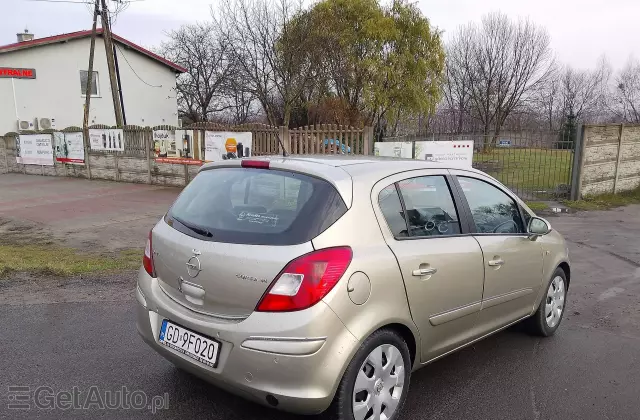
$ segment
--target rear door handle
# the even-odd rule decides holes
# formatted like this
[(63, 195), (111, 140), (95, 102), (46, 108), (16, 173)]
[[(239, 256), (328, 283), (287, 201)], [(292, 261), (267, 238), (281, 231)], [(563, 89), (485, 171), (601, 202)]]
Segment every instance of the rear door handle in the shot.
[(505, 261), (499, 258), (498, 259), (490, 260), (488, 263), (489, 266), (494, 267), (498, 267), (504, 265)]
[(413, 270), (412, 273), (413, 276), (419, 276), (432, 275), (438, 272), (436, 268), (420, 268), (422, 269)]

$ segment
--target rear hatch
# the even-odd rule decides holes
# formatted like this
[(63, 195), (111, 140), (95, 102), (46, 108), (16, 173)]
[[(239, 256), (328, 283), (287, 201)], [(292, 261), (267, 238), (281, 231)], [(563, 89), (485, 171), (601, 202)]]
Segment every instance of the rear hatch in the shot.
[(165, 217), (153, 230), (152, 239), (154, 266), (161, 287), (171, 298), (192, 310), (221, 317), (244, 318), (252, 312), (271, 283), (289, 261), (314, 250), (310, 241), (346, 213), (346, 206), (339, 194), (329, 182), (309, 175), (278, 169), (243, 167), (223, 167), (201, 171), (184, 190)]

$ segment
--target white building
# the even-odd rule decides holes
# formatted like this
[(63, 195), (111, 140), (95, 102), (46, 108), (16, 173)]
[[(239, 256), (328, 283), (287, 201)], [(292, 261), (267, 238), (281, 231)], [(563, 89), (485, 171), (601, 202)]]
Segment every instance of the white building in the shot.
[[(0, 46), (0, 136), (8, 132), (18, 131), (18, 121), (35, 123), (33, 130), (38, 128), (37, 122), (41, 117), (53, 120), (56, 129), (62, 129), (69, 126), (82, 127), (91, 31), (82, 31), (33, 40), (33, 34), (18, 34), (18, 43)], [(122, 105), (126, 125), (152, 126), (164, 124), (178, 125), (176, 90), (176, 76), (185, 69), (125, 39), (114, 34), (113, 38), (116, 52), (122, 97)], [(96, 43), (94, 66), (94, 85), (90, 106), (90, 124), (116, 125), (104, 43), (99, 28)]]

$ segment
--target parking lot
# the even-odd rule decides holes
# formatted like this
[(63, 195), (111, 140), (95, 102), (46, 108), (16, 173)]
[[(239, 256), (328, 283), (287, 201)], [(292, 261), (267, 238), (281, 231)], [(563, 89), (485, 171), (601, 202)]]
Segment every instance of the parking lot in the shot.
[[(569, 243), (572, 266), (572, 279), (565, 318), (557, 334), (548, 340), (530, 336), (516, 326), (430, 365), (414, 374), (403, 418), (443, 420), (476, 419), (637, 419), (640, 412), (640, 249), (640, 206), (630, 206), (609, 211), (568, 214), (549, 218), (553, 227), (564, 234)], [(15, 419), (100, 418), (117, 419), (156, 418), (164, 419), (185, 418), (256, 420), (300, 418), (249, 403), (216, 388), (173, 367), (139, 340), (135, 327), (133, 290), (136, 274), (127, 272), (78, 278), (32, 278), (21, 274), (0, 280), (0, 317), (3, 321), (0, 386), (5, 402), (0, 408), (1, 417)], [(19, 175), (0, 175), (0, 217), (7, 226), (22, 226), (26, 235), (49, 235), (67, 246), (113, 249), (143, 246), (145, 235), (180, 191), (172, 188)], [(68, 410), (37, 408), (15, 410), (7, 407), (16, 398), (8, 386), (28, 386), (32, 392), (39, 386), (49, 386), (54, 392), (95, 387), (101, 391), (126, 389), (141, 391), (148, 397), (165, 395), (167, 403), (152, 416), (149, 408), (108, 410), (95, 406)]]
[(107, 250), (134, 247), (144, 247), (145, 236), (179, 193), (179, 189), (171, 187), (162, 187), (137, 184), (129, 184), (69, 178), (47, 177), (17, 174), (0, 174), (0, 218), (11, 224), (24, 235), (50, 235), (57, 241), (78, 248), (99, 248)]

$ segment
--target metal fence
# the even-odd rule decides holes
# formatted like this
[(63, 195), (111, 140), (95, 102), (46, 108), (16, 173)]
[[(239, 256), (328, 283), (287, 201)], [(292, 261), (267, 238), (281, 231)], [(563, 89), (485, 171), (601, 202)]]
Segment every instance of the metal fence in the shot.
[(497, 139), (481, 136), (473, 143), (480, 145), (474, 149), (473, 166), (489, 174), (508, 186), (523, 199), (530, 200), (568, 198), (571, 190), (571, 179), (574, 156), (574, 141), (566, 131), (557, 132), (523, 132), (505, 133)]
[(499, 136), (478, 134), (434, 134), (419, 136), (385, 138), (384, 141), (439, 141), (470, 140), (474, 141), (473, 167), (493, 176), (511, 189), (524, 200), (539, 200), (569, 198), (571, 188), (575, 146), (573, 137), (566, 131), (504, 131)]

